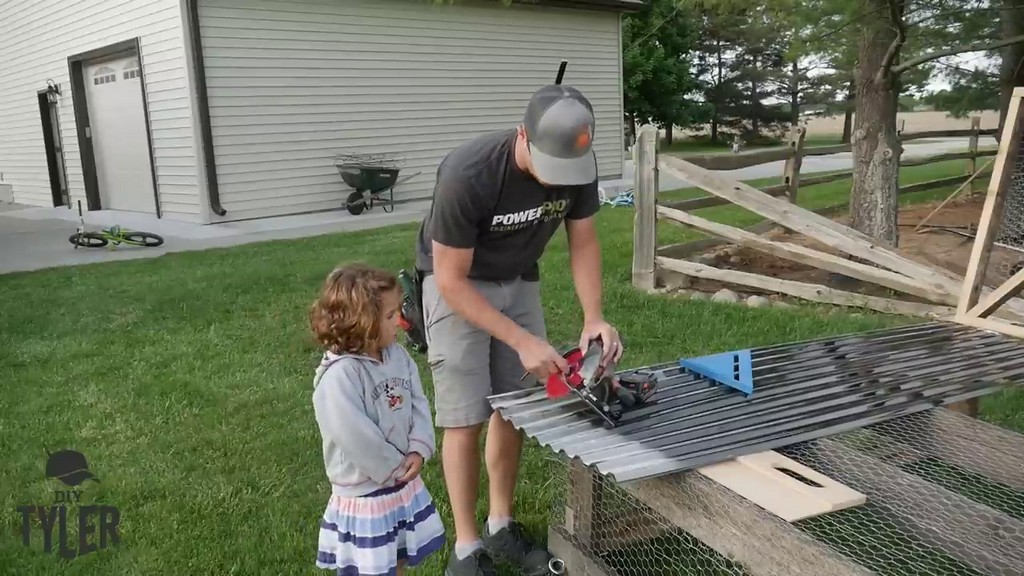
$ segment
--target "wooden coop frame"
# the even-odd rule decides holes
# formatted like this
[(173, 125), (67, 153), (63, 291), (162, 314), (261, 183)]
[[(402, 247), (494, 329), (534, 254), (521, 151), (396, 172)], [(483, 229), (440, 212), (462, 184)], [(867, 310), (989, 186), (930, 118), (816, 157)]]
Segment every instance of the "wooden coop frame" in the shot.
[[(574, 576), (618, 576), (622, 573), (601, 557), (612, 544), (628, 547), (679, 529), (717, 554), (741, 566), (750, 576), (875, 576), (880, 572), (801, 528), (800, 521), (865, 505), (873, 499), (882, 498), (896, 521), (914, 536), (941, 548), (959, 562), (983, 573), (1006, 574), (1023, 570), (1024, 522), (958, 492), (901, 469), (898, 463), (928, 454), (1007, 487), (1024, 491), (1024, 436), (940, 407), (907, 418), (910, 428), (928, 433), (900, 438), (868, 430), (814, 441), (807, 446), (833, 468), (829, 476), (820, 474), (773, 450), (693, 470), (618, 485), (572, 459), (566, 466), (567, 489), (562, 520), (550, 523), (548, 530), (548, 550), (564, 562), (565, 573)], [(656, 513), (655, 522), (643, 514), (609, 515), (602, 503), (612, 499), (626, 499)], [(779, 464), (819, 482), (822, 488), (808, 489), (777, 470)], [(875, 438), (874, 449), (854, 440), (859, 434)], [(872, 476), (867, 470), (879, 471), (887, 480)], [(844, 484), (853, 481), (859, 490)]]
[(994, 238), (1006, 207), (1006, 199), (1020, 150), (1024, 129), (1022, 118), (1021, 101), (1024, 96), (1024, 87), (1014, 88), (1007, 112), (991, 179), (958, 304), (955, 320), (960, 323), (982, 329), (991, 330), (1019, 338), (1024, 338), (1024, 324), (1013, 322), (992, 316), (1024, 289), (1024, 269), (1020, 270), (982, 299), (985, 277), (994, 244)]
[[(859, 506), (883, 497), (894, 516), (916, 536), (933, 543), (970, 568), (989, 573), (1024, 573), (1024, 520), (994, 510), (970, 497), (898, 468), (923, 453), (1019, 491), (1024, 491), (1024, 436), (960, 413), (959, 401), (902, 419), (918, 433), (884, 437), (868, 429), (812, 441), (810, 447), (833, 471), (827, 477), (786, 457), (786, 449), (759, 453), (692, 470), (619, 484), (574, 459), (567, 461), (564, 520), (549, 525), (548, 547), (572, 576), (604, 576), (620, 574), (600, 555), (611, 543), (626, 546), (678, 528), (754, 576), (867, 576), (879, 573), (798, 527), (801, 520)], [(643, 291), (655, 291), (664, 271), (761, 287), (813, 301), (928, 317), (1024, 339), (1024, 301), (1015, 297), (1024, 287), (1024, 269), (994, 289), (984, 286), (984, 276), (1024, 131), (1023, 88), (1015, 89), (997, 152), (978, 153), (977, 138), (981, 132), (977, 118), (969, 130), (912, 134), (907, 139), (941, 136), (971, 136), (971, 152), (946, 154), (905, 164), (921, 165), (940, 160), (967, 159), (968, 174), (900, 188), (905, 192), (960, 185), (917, 229), (964, 190), (974, 191), (976, 178), (992, 173), (966, 276), (915, 261), (899, 250), (878, 246), (869, 238), (826, 217), (839, 206), (813, 211), (796, 206), (804, 133), (794, 129), (786, 149), (710, 157), (659, 157), (657, 128), (645, 125), (638, 131), (635, 146), (633, 285)], [(818, 286), (719, 269), (678, 258), (680, 245), (658, 247), (655, 226), (660, 218), (697, 229), (715, 237), (689, 244), (707, 247), (720, 239), (925, 298), (927, 305), (845, 293)], [(782, 160), (787, 161), (782, 183), (760, 190), (714, 172)], [(769, 220), (751, 229), (740, 229), (701, 219), (687, 211), (733, 203)], [(714, 195), (662, 204), (656, 199), (662, 170)], [(864, 262), (760, 236), (780, 225)], [(622, 494), (659, 515), (661, 523), (652, 527), (642, 514), (610, 514), (602, 504)], [(824, 490), (810, 492), (777, 474), (777, 462), (817, 481)], [(849, 177), (849, 173), (804, 177), (804, 185)], [(891, 483), (881, 482), (863, 472), (882, 469)], [(820, 154), (849, 151), (847, 145), (821, 147)], [(872, 444), (855, 441), (861, 434), (874, 435)], [(988, 518), (993, 523), (969, 522), (966, 518)], [(979, 168), (978, 157), (996, 156)]]

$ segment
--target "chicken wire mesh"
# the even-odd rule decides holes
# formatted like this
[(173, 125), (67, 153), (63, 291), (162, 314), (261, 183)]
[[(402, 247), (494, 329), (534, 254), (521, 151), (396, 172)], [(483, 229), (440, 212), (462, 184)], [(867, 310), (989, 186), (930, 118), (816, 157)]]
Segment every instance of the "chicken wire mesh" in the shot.
[(1002, 284), (1024, 267), (1024, 154), (1018, 153), (1014, 160), (1010, 181), (1007, 185), (1002, 206), (997, 208), (993, 215), (996, 222), (995, 231), (988, 265), (985, 271), (985, 284), (994, 288)]
[(867, 496), (864, 504), (789, 523), (698, 472), (692, 471), (622, 484), (561, 459), (554, 476), (564, 479), (552, 500), (548, 545), (566, 561), (566, 573), (575, 576), (759, 576), (842, 575), (935, 576), (1024, 575), (1024, 436), (945, 410), (933, 410), (867, 427), (850, 433), (789, 446), (777, 452)]

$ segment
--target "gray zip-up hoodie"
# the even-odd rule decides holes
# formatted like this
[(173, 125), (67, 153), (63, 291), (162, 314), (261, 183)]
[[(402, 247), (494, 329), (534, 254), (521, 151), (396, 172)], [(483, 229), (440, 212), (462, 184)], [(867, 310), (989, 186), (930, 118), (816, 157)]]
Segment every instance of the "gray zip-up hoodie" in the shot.
[(435, 452), (435, 435), (429, 405), (423, 391), (416, 364), (401, 345), (394, 343), (383, 350), (383, 363), (364, 355), (325, 353), (315, 373), (313, 399), (314, 411), (323, 441), (323, 455), (327, 475), (332, 485), (332, 493), (341, 496), (360, 496), (384, 487), (393, 486), (404, 470), (401, 465), (406, 454), (418, 451), (426, 462)]

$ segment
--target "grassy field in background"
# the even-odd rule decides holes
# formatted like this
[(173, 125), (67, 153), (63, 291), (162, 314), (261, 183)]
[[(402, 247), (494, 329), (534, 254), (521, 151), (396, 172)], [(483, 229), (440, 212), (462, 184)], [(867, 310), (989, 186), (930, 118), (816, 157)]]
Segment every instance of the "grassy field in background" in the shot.
[[(337, 264), (358, 260), (395, 270), (412, 265), (415, 225), (168, 255), (163, 257), (0, 276), (0, 376), (5, 385), (0, 400), (0, 445), (3, 449), (0, 563), (10, 575), (314, 574), (318, 521), (329, 495), (311, 403), (313, 370), (320, 356), (307, 333), (306, 312), (326, 274)], [(622, 367), (676, 360), (680, 357), (862, 331), (909, 321), (901, 318), (805, 304), (792, 309), (759, 309), (641, 294), (631, 288), (632, 209), (604, 208), (599, 216), (604, 255), (604, 299), (607, 318), (621, 330), (628, 344)], [(83, 451), (100, 484), (87, 483), (83, 501), (117, 506), (121, 515), (120, 546), (66, 562), (42, 553), (39, 526), (35, 526), (30, 550), (22, 546), (20, 505), (50, 506), (60, 484), (45, 478), (46, 451), (64, 448)], [(543, 259), (543, 292), (550, 339), (557, 344), (576, 342), (581, 322), (563, 236), (558, 236)], [(548, 452), (530, 442), (523, 463), (516, 512), (535, 536), (544, 537), (554, 484)], [(1022, 396), (1004, 393), (983, 402), (984, 417), (1024, 430)], [(843, 201), (849, 190), (849, 180), (802, 189), (799, 203), (811, 208)], [(451, 520), (438, 459), (429, 462), (422, 473), (450, 530)], [(745, 227), (761, 218), (732, 206), (698, 210), (702, 217)], [(963, 161), (904, 170), (904, 184), (963, 172)], [(658, 234), (661, 245), (701, 236), (674, 226), (660, 225)], [(434, 576), (447, 559), (447, 550), (413, 573)], [(904, 202), (942, 198), (952, 187), (903, 198)], [(666, 199), (706, 195), (694, 189), (665, 194)], [(429, 393), (432, 383), (423, 358), (417, 357)], [(479, 518), (486, 516), (485, 498), (480, 498)], [(77, 526), (69, 527), (71, 540), (77, 542)]]
[[(712, 143), (709, 137), (676, 137), (671, 144), (661, 143), (659, 151), (681, 154), (730, 153), (731, 142), (727, 141)], [(841, 134), (808, 134), (805, 138), (805, 147), (816, 146), (836, 145), (841, 143)], [(786, 145), (785, 141), (775, 144), (749, 144), (744, 147), (745, 151), (773, 148)]]
[[(691, 137), (677, 136), (671, 144), (664, 143), (664, 138), (659, 145), (659, 151), (680, 155), (700, 154), (731, 153), (731, 144), (728, 140), (712, 143), (708, 136), (697, 136)], [(808, 132), (804, 141), (804, 147), (829, 146), (842, 144), (841, 134), (819, 133)], [(787, 142), (783, 140), (775, 143), (764, 143), (748, 144), (744, 146), (744, 151), (763, 150), (787, 146)], [(997, 148), (990, 137), (983, 137), (980, 142), (979, 149), (984, 150)], [(964, 146), (963, 150), (967, 151), (967, 139), (963, 138)], [(939, 128), (927, 128), (934, 131)], [(960, 126), (965, 129), (970, 126)]]
[[(973, 111), (963, 118), (956, 118), (942, 111), (900, 111), (897, 116), (897, 122), (902, 124), (907, 133), (971, 128), (971, 116), (980, 116), (982, 129), (990, 129), (997, 128), (999, 124), (999, 112), (995, 110)], [(844, 125), (844, 114), (835, 114), (830, 116), (813, 116), (802, 119), (801, 124), (806, 130), (806, 145), (831, 145), (840, 143)], [(728, 142), (713, 144), (709, 143), (710, 125), (705, 125), (689, 130), (675, 130), (673, 149), (687, 153), (705, 153), (729, 150)], [(993, 142), (991, 136), (982, 138), (982, 146)], [(747, 150), (765, 146), (748, 146)]]

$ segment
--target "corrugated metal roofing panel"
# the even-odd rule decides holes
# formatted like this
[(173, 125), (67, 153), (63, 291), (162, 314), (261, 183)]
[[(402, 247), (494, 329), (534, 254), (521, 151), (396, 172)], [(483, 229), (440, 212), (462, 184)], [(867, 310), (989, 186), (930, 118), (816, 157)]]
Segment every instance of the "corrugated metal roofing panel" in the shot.
[(644, 407), (625, 413), (616, 428), (606, 430), (599, 416), (575, 396), (557, 400), (546, 399), (543, 388), (492, 396), (491, 403), (504, 418), (551, 450), (579, 460), (620, 482), (663, 475), (839, 433), (989, 393), (1024, 380), (1024, 342), (1007, 336), (952, 324), (935, 322), (752, 349), (754, 394), (749, 396), (681, 370), (677, 361), (645, 367), (659, 377), (659, 389)]

